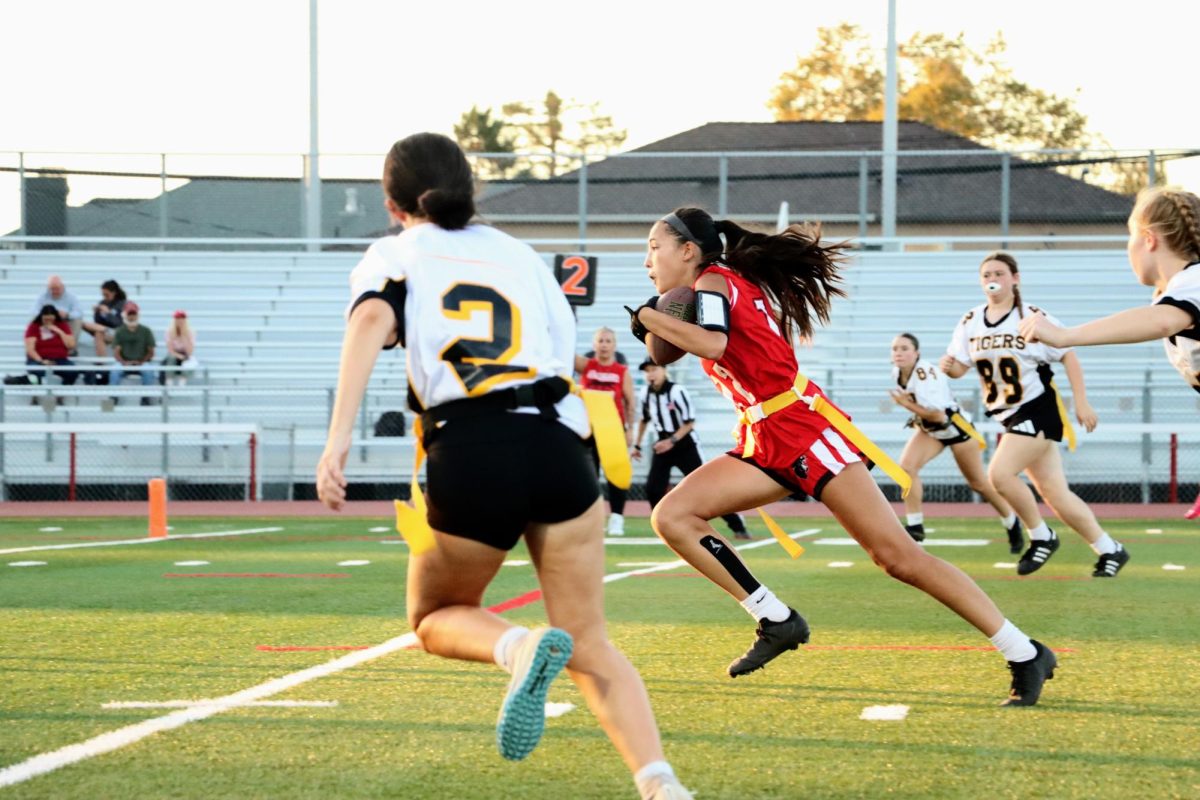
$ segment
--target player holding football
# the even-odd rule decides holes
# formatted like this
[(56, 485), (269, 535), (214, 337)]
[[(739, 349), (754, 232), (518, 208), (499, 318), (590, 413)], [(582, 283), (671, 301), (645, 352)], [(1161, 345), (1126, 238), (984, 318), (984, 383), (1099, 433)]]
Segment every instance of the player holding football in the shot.
[(716, 222), (700, 208), (680, 208), (653, 224), (649, 234), (646, 267), (658, 293), (686, 285), (695, 288), (698, 312), (695, 324), (655, 310), (656, 297), (632, 312), (632, 331), (641, 339), (649, 332), (701, 358), (703, 369), (742, 415), (737, 448), (691, 473), (656, 507), (651, 521), (656, 531), (676, 553), (737, 600), (758, 623), (755, 641), (746, 653), (728, 666), (731, 677), (744, 676), (809, 639), (807, 621), (756, 580), (738, 554), (708, 523), (712, 518), (802, 494), (821, 500), (879, 566), (890, 575), (933, 596), (986, 635), (1009, 662), (1013, 685), (1004, 706), (1033, 706), (1056, 665), (1054, 653), (1013, 626), (968, 575), (927, 553), (908, 536), (866, 468), (860, 449), (831, 426), (822, 408), (827, 402), (820, 388), (799, 373), (792, 336), (810, 336), (818, 321), (827, 322), (832, 298), (845, 295), (838, 285), (843, 245), (824, 246), (817, 230), (794, 225), (775, 235), (750, 232), (729, 221)]
[(979, 372), (988, 415), (998, 419), (1006, 431), (992, 457), (988, 472), (991, 482), (1016, 511), (1030, 534), (1030, 545), (1017, 564), (1018, 575), (1027, 575), (1041, 568), (1060, 546), (1060, 541), (1041, 516), (1034, 496), (1019, 476), (1024, 471), (1056, 515), (1080, 535), (1099, 557), (1091, 575), (1099, 578), (1114, 577), (1129, 559), (1128, 551), (1103, 530), (1091, 508), (1068, 487), (1058, 443), (1075, 436), (1052, 378), (1051, 362), (1062, 362), (1072, 388), (1077, 419), (1089, 432), (1097, 425), (1097, 417), (1087, 400), (1082, 368), (1073, 350), (1027, 341), (1018, 330), (1020, 319), (1041, 310), (1022, 302), (1019, 289), (1020, 277), (1015, 257), (999, 251), (985, 257), (979, 271), (981, 285), (988, 299), (968, 312), (956, 327), (947, 353), (941, 358), (941, 372), (952, 378), (959, 378), (973, 367)]

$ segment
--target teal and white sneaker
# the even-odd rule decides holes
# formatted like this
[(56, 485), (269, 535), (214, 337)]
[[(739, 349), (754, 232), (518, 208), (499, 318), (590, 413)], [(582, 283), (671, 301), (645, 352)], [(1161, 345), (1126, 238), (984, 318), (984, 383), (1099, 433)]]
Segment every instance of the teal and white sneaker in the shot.
[(565, 630), (547, 627), (531, 631), (519, 644), (513, 658), (512, 675), (497, 723), (497, 747), (502, 757), (513, 761), (524, 759), (535, 749), (543, 733), (545, 722), (545, 702), (550, 684), (570, 659), (573, 648), (572, 638)]

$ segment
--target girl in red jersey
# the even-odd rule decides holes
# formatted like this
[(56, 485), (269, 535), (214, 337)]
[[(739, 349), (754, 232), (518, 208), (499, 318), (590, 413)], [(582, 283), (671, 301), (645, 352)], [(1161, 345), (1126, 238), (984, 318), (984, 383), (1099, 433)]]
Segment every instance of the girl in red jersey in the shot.
[[(623, 426), (628, 448), (632, 447), (633, 440), (632, 431), (633, 409), (635, 400), (632, 377), (626, 364), (619, 363), (616, 358), (616, 334), (611, 328), (601, 327), (595, 333), (593, 339), (594, 357), (575, 356), (575, 370), (580, 376), (580, 385), (584, 389), (612, 392)], [(607, 481), (607, 494), (611, 510), (606, 530), (609, 536), (624, 536), (624, 521), (623, 514), (628, 492)], [(597, 470), (601, 467), (598, 452), (593, 446), (592, 453)]]
[(804, 619), (755, 579), (737, 553), (708, 523), (716, 517), (805, 493), (823, 502), (852, 537), (887, 574), (930, 594), (986, 635), (1009, 662), (1013, 685), (1004, 706), (1033, 706), (1057, 662), (1052, 652), (1017, 629), (970, 578), (953, 566), (924, 552), (906, 533), (868, 471), (861, 452), (814, 409), (826, 403), (822, 390), (799, 373), (792, 337), (809, 337), (818, 322), (827, 322), (832, 298), (845, 293), (838, 287), (842, 245), (822, 246), (818, 230), (793, 225), (777, 235), (750, 232), (729, 221), (716, 222), (701, 208), (681, 208), (652, 225), (646, 267), (658, 293), (688, 285), (697, 291), (697, 323), (684, 322), (654, 309), (655, 297), (630, 314), (635, 336), (658, 335), (701, 358), (704, 370), (742, 416), (736, 449), (687, 476), (653, 511), (653, 528), (675, 552), (736, 599), (758, 622), (755, 643), (728, 668), (732, 677), (752, 672), (782, 653), (808, 641), (810, 631)]

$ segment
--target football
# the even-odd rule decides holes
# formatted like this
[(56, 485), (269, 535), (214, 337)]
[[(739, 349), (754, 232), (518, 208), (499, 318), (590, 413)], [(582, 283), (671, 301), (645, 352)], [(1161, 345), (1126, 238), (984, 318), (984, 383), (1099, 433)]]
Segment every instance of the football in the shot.
[[(674, 317), (682, 321), (694, 323), (696, 319), (696, 301), (695, 292), (687, 286), (669, 290), (660, 296), (656, 304), (656, 310)], [(656, 364), (663, 366), (676, 362), (686, 354), (685, 350), (662, 338), (651, 333), (646, 336), (647, 351), (650, 357)]]

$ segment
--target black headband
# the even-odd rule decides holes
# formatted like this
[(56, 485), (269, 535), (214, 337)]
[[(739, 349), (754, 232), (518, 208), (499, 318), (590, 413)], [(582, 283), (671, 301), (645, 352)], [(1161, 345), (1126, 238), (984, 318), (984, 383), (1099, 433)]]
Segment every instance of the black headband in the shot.
[(667, 224), (680, 235), (688, 241), (692, 242), (703, 250), (703, 244), (688, 228), (684, 222), (675, 214), (671, 213), (661, 218), (660, 222)]

